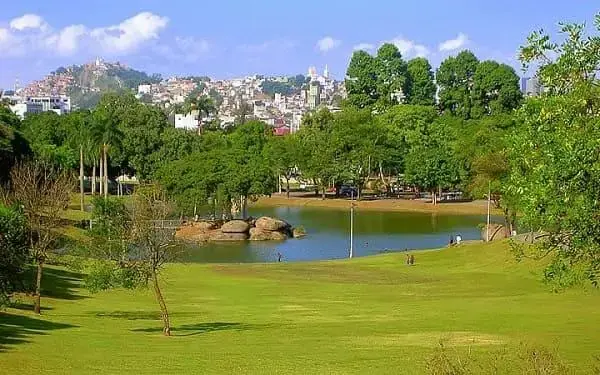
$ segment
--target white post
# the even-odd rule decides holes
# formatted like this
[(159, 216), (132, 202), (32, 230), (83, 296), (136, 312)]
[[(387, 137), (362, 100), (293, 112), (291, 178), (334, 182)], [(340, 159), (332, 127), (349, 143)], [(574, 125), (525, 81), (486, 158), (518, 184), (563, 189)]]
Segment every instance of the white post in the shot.
[(353, 218), (354, 208), (353, 197), (353, 192), (352, 190), (351, 197), (351, 206), (350, 229), (350, 247), (349, 258), (353, 258)]
[(282, 189), (281, 176), (282, 175), (278, 174), (278, 190), (279, 194), (282, 194)]
[(486, 242), (489, 242), (490, 240), (489, 236), (490, 226), (490, 214), (491, 194), (491, 182), (489, 182), (488, 195), (487, 214), (487, 218), (486, 237)]

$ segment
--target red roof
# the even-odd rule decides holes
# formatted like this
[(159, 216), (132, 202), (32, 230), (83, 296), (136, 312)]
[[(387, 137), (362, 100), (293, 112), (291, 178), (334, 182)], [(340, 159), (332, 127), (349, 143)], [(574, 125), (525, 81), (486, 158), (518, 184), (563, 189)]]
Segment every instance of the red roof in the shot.
[(277, 136), (283, 136), (289, 134), (290, 134), (290, 128), (286, 126), (282, 126), (278, 127), (275, 127), (273, 130), (274, 135)]

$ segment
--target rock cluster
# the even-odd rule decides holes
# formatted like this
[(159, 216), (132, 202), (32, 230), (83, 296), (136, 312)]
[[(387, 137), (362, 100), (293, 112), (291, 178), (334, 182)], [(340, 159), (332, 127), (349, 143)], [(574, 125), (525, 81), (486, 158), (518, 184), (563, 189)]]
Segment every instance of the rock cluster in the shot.
[(305, 233), (303, 228), (292, 228), (287, 222), (277, 219), (269, 217), (262, 217), (257, 219), (241, 220), (233, 220), (222, 223), (217, 221), (204, 221), (188, 223), (179, 228), (176, 233), (176, 237), (185, 241), (198, 242), (221, 241), (242, 241), (246, 240), (257, 241), (281, 241), (291, 237), (302, 237)]

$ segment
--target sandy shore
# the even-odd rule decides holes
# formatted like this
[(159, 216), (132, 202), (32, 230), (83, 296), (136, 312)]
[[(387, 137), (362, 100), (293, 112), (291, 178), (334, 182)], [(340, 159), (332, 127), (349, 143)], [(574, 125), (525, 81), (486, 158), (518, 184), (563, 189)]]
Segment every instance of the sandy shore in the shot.
[[(426, 201), (417, 200), (395, 199), (386, 199), (383, 200), (354, 201), (356, 209), (365, 210), (415, 212), (449, 214), (472, 215), (485, 215), (487, 212), (487, 201), (479, 201), (452, 203), (441, 203), (435, 206)], [(302, 206), (320, 208), (349, 209), (351, 201), (347, 199), (340, 199), (328, 198), (324, 200), (313, 196), (299, 196), (297, 195), (286, 198), (285, 194), (274, 194), (270, 197), (265, 197), (261, 198), (256, 202), (251, 203), (252, 206), (259, 207), (292, 206)], [(500, 212), (493, 210), (492, 214), (500, 214)]]

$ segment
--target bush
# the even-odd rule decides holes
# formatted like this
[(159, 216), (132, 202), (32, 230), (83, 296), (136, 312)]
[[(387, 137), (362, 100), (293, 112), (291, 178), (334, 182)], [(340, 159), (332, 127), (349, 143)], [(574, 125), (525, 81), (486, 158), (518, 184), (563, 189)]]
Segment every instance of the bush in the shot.
[(23, 278), (26, 266), (29, 260), (28, 241), (28, 230), (25, 218), (19, 210), (0, 205), (0, 306), (4, 306), (9, 302), (9, 298), (12, 293), (23, 286)]

